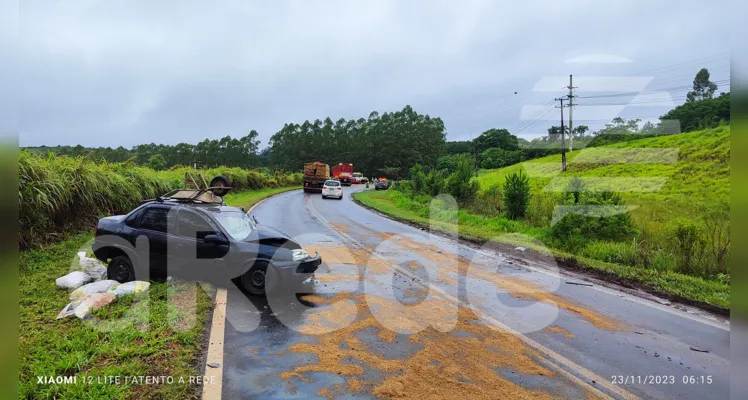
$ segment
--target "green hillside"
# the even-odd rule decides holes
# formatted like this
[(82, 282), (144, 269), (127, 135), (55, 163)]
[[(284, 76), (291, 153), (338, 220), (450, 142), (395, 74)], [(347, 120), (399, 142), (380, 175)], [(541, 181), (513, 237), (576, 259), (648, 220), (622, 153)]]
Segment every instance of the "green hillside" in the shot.
[[(730, 169), (730, 126), (723, 126), (718, 128), (675, 135), (671, 135), (613, 144), (608, 146), (574, 151), (567, 154), (567, 172), (560, 172), (561, 155), (555, 155), (538, 159), (495, 170), (481, 170), (477, 179), (482, 189), (503, 184), (505, 176), (521, 169), (530, 174), (533, 193), (541, 196), (564, 185), (572, 177), (581, 177), (600, 188), (620, 191), (628, 204), (639, 206), (632, 212), (637, 222), (651, 221), (667, 223), (675, 219), (702, 213), (702, 208), (716, 205), (721, 202), (729, 203), (730, 189), (729, 181)], [(632, 178), (618, 184), (610, 183), (596, 183), (594, 177), (625, 177), (650, 179), (638, 183)], [(629, 189), (657, 189), (645, 186), (655, 180), (650, 178), (667, 178), (666, 182), (657, 191), (643, 192), (633, 192)], [(645, 153), (644, 149), (655, 150), (657, 154)], [(657, 163), (665, 159), (674, 163)]]

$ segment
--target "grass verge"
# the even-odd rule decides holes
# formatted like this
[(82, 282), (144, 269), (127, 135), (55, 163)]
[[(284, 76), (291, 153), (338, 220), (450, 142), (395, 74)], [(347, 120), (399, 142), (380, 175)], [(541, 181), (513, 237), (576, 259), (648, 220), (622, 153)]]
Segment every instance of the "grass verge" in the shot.
[[(80, 398), (103, 398), (118, 399), (141, 398), (198, 398), (202, 385), (189, 384), (189, 377), (200, 375), (199, 359), (206, 323), (212, 303), (209, 296), (194, 283), (155, 282), (145, 296), (120, 298), (110, 306), (96, 312), (92, 321), (83, 321), (74, 317), (55, 321), (56, 314), (69, 302), (68, 291), (55, 288), (55, 279), (69, 272), (77, 251), (85, 247), (91, 239), (89, 232), (70, 236), (41, 250), (28, 251), (20, 254), (20, 268), (19, 397), (27, 399)], [(124, 382), (127, 376), (172, 376), (176, 381), (172, 384), (152, 385)], [(76, 384), (37, 384), (37, 376), (76, 376)], [(120, 377), (120, 383), (98, 383), (107, 376)], [(179, 377), (185, 377), (185, 383), (179, 383)], [(94, 378), (90, 385), (86, 376)]]
[[(640, 267), (604, 262), (583, 257), (540, 245), (538, 241), (538, 228), (528, 228), (524, 230), (493, 223), (492, 219), (460, 211), (458, 215), (458, 230), (460, 238), (483, 244), (490, 239), (509, 246), (522, 246), (535, 251), (550, 251), (562, 266), (584, 270), (606, 280), (643, 289), (651, 293), (720, 313), (725, 314), (730, 307), (730, 294), (729, 285), (722, 283), (685, 275), (670, 271), (661, 271)], [(429, 219), (423, 215), (428, 215), (428, 208), (413, 201), (406, 205), (401, 200), (397, 205), (392, 196), (397, 196), (396, 191), (362, 191), (354, 194), (353, 199), (363, 205), (381, 212), (401, 221), (440, 231), (454, 231), (454, 226), (447, 222)]]
[[(91, 233), (67, 234), (56, 243), (21, 253), (19, 269), (19, 314), (20, 320), (19, 343), (19, 399), (89, 398), (128, 399), (136, 398), (167, 399), (200, 398), (202, 385), (190, 382), (189, 377), (201, 375), (206, 327), (213, 301), (200, 284), (184, 282), (154, 282), (146, 296), (126, 297), (94, 313), (94, 320), (83, 321), (73, 317), (55, 321), (58, 312), (69, 302), (67, 291), (56, 288), (55, 279), (69, 272), (76, 262), (75, 253), (90, 247)], [(234, 193), (226, 197), (227, 203), (248, 208), (271, 195), (299, 188), (292, 186)], [(78, 378), (75, 384), (41, 384), (37, 382), (39, 376), (48, 377), (69, 376)], [(174, 383), (157, 384), (133, 383), (133, 376), (173, 377)], [(105, 382), (106, 377), (119, 377), (120, 382)]]

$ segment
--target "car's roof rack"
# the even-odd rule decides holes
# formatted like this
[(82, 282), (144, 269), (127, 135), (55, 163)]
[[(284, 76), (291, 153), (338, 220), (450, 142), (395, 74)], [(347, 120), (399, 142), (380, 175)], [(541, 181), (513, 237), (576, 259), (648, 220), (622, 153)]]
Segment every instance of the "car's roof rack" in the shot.
[[(142, 201), (141, 204), (154, 201), (161, 202), (168, 201), (172, 201), (184, 203), (207, 204), (225, 204), (221, 196), (215, 194), (216, 191), (223, 195), (232, 189), (227, 186), (214, 186), (201, 188), (199, 181), (192, 177), (191, 173), (185, 172), (185, 188), (175, 189), (156, 198)], [(208, 186), (202, 176), (198, 173), (198, 177), (203, 184), (202, 186)], [(190, 188), (187, 186), (194, 186), (194, 188)]]
[(204, 203), (223, 204), (223, 200), (221, 196), (214, 194), (212, 190), (225, 190), (228, 188), (222, 187), (211, 187), (203, 189), (177, 189), (158, 197), (163, 200), (171, 200), (180, 202), (199, 203)]

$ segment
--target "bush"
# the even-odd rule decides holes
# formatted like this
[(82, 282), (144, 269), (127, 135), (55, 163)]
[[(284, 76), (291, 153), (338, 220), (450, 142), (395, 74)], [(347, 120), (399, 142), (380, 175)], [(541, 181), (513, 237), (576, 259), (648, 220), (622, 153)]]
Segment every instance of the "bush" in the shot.
[(479, 193), (477, 197), (471, 206), (471, 209), (478, 214), (494, 217), (499, 215), (503, 210), (503, 195), (499, 185), (495, 184)]
[[(629, 238), (637, 234), (629, 211), (620, 212), (620, 208), (624, 203), (619, 195), (609, 192), (583, 192), (580, 196), (581, 207), (577, 208), (565, 215), (552, 226), (552, 236), (563, 240), (573, 236), (579, 236), (593, 239), (619, 241)], [(567, 194), (564, 202), (573, 204), (574, 198), (573, 194)]]
[(704, 255), (705, 243), (701, 235), (701, 230), (699, 226), (690, 221), (684, 220), (678, 222), (673, 234), (675, 240), (678, 259), (677, 270), (682, 273), (693, 275), (704, 275), (704, 268), (702, 264), (702, 260)]
[(462, 160), (458, 163), (456, 171), (449, 176), (446, 181), (446, 186), (447, 192), (455, 198), (459, 204), (466, 204), (474, 199), (479, 187), (477, 182), (473, 180), (473, 166), (471, 161), (467, 160)]
[(410, 180), (412, 189), (414, 195), (418, 195), (424, 193), (426, 185), (426, 176), (423, 167), (419, 164), (417, 164), (410, 169)]
[(551, 195), (546, 193), (534, 194), (530, 199), (529, 205), (525, 216), (527, 223), (535, 227), (547, 227), (551, 225), (554, 210), (556, 205), (556, 199)]
[(584, 181), (580, 178), (575, 176), (569, 183), (566, 189), (566, 193), (571, 195), (573, 199), (573, 204), (579, 204), (581, 195), (581, 193), (585, 191), (586, 187)]
[(519, 163), (523, 158), (523, 150), (515, 150), (511, 151), (496, 147), (497, 148), (490, 148), (482, 152), (480, 156), (480, 167), (486, 169), (495, 169)]
[(705, 244), (708, 260), (707, 267), (709, 275), (724, 274), (728, 274), (728, 265), (730, 245), (730, 205), (726, 200), (715, 205), (703, 207), (701, 213), (704, 226), (705, 236)]
[(516, 219), (523, 218), (526, 213), (530, 198), (530, 190), (529, 177), (520, 170), (507, 176), (504, 185), (504, 202), (509, 219)]
[(444, 191), (445, 181), (445, 175), (443, 171), (437, 170), (432, 170), (426, 177), (425, 185), (426, 193), (432, 196), (436, 196)]
[(458, 170), (458, 165), (462, 162), (469, 162), (472, 166), (473, 162), (473, 156), (469, 154), (457, 154), (453, 155), (449, 155), (440, 157), (437, 162), (437, 170), (445, 170), (449, 174), (453, 173)]
[(156, 154), (152, 156), (151, 156), (148, 161), (148, 167), (157, 171), (159, 171), (165, 169), (167, 163), (165, 158), (160, 154)]

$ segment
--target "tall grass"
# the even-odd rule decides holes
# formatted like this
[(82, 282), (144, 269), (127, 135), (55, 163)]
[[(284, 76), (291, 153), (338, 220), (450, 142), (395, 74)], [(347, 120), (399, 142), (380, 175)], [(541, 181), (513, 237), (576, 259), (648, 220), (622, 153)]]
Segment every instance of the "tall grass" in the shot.
[(84, 157), (73, 158), (51, 154), (44, 156), (22, 150), (19, 154), (19, 186), (18, 190), (19, 212), (19, 248), (24, 249), (44, 243), (71, 229), (83, 227), (102, 215), (124, 213), (137, 206), (141, 200), (153, 198), (183, 185), (183, 178), (186, 171), (199, 172), (208, 179), (218, 175), (227, 176), (236, 191), (301, 184), (302, 173), (285, 174), (278, 172), (247, 170), (239, 168), (219, 168), (197, 171), (187, 168), (173, 168), (168, 171), (157, 171), (127, 163), (104, 163), (94, 162)]

